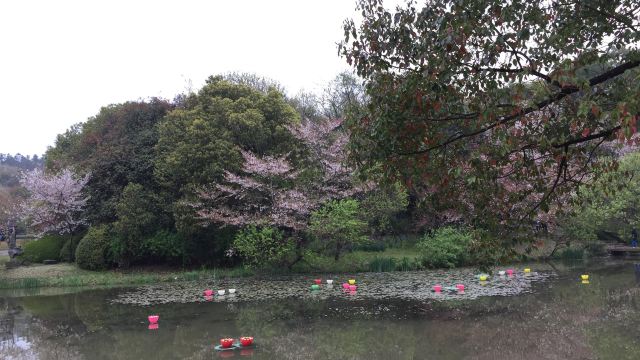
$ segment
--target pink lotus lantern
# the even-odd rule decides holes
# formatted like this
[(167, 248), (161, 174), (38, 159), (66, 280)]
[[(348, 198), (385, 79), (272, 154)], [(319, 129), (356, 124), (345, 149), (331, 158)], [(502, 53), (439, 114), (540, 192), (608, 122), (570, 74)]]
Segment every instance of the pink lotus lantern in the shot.
[(148, 321), (152, 324), (157, 324), (158, 320), (159, 320), (159, 316), (157, 315), (149, 315), (148, 317)]
[(433, 290), (437, 293), (440, 293), (442, 289), (442, 286), (438, 284), (433, 286)]
[(213, 290), (208, 289), (203, 291), (204, 295), (205, 296), (212, 296), (213, 294)]
[(316, 279), (314, 280), (315, 284), (320, 285), (322, 281), (321, 279)]
[(349, 290), (351, 291), (355, 291), (357, 290), (357, 286), (355, 285), (349, 285)]
[(347, 283), (343, 283), (342, 285), (343, 289), (349, 289), (350, 285)]
[(512, 270), (514, 269), (507, 269), (507, 274), (510, 276), (512, 276), (514, 271)]
[(465, 286), (462, 284), (457, 284), (456, 287), (459, 291), (463, 292), (465, 290)]

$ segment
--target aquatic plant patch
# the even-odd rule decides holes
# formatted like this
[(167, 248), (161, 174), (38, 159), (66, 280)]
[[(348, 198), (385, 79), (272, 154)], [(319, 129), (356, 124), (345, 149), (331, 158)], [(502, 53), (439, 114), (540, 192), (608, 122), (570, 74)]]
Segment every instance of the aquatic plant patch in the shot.
[[(143, 286), (117, 295), (111, 302), (125, 304), (148, 305), (171, 303), (182, 303), (212, 301), (219, 302), (258, 301), (293, 298), (308, 299), (326, 299), (338, 297), (357, 300), (361, 299), (436, 300), (440, 301), (470, 299), (488, 296), (511, 296), (531, 292), (535, 283), (543, 282), (556, 275), (551, 269), (527, 273), (517, 272), (512, 276), (491, 276), (488, 281), (479, 282), (475, 276), (477, 270), (468, 268), (450, 270), (394, 272), (382, 273), (362, 273), (355, 276), (358, 285), (355, 291), (347, 290), (340, 286), (319, 285), (319, 290), (310, 290), (314, 277), (297, 275), (276, 277), (265, 279), (252, 278), (200, 281), (191, 281)], [(206, 299), (202, 294), (202, 288), (237, 288), (236, 294), (217, 295), (212, 299)], [(334, 275), (340, 284), (354, 275)], [(442, 293), (435, 293), (432, 289), (435, 284), (443, 284)], [(456, 284), (465, 284), (465, 291), (458, 291)]]

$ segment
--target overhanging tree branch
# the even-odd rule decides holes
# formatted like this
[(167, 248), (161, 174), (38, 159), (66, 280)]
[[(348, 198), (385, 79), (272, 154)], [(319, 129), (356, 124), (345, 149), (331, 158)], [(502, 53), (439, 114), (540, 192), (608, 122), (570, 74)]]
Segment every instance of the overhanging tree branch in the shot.
[[(398, 153), (398, 155), (404, 156), (422, 154), (448, 145), (463, 139), (479, 135), (497, 127), (498, 126), (507, 124), (520, 117), (540, 110), (566, 97), (579, 91), (577, 86), (571, 85), (562, 87), (560, 91), (544, 100), (526, 108), (518, 112), (501, 118), (497, 121), (489, 125), (468, 133), (461, 133), (448, 139), (441, 143), (420, 150), (409, 152)], [(589, 80), (589, 85), (594, 86), (616, 77), (622, 74), (626, 71), (640, 66), (640, 60), (635, 60), (624, 63)]]

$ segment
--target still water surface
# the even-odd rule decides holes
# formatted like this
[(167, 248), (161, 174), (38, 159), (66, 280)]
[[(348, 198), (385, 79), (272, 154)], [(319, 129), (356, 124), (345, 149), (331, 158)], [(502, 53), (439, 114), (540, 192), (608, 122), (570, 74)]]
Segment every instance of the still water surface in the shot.
[[(359, 287), (355, 294), (342, 292), (338, 283), (332, 290), (323, 285), (320, 291), (310, 292), (311, 277), (238, 280), (175, 284), (136, 288), (61, 292), (50, 289), (0, 293), (0, 359), (7, 359), (311, 359), (640, 359), (640, 266), (631, 261), (603, 259), (584, 264), (530, 264), (533, 273), (527, 276), (520, 271), (513, 278), (494, 276), (484, 285), (475, 279), (473, 270), (371, 274), (356, 275)], [(255, 336), (255, 349), (216, 352), (213, 348), (221, 337)], [(237, 287), (239, 294), (209, 301), (201, 296), (202, 288)], [(429, 290), (434, 283), (450, 286), (460, 282), (467, 284), (465, 295), (452, 291), (437, 295)], [(148, 328), (147, 314), (160, 314), (159, 327), (153, 331)], [(589, 284), (583, 284), (579, 278), (584, 272), (590, 275)], [(333, 276), (337, 282), (346, 280), (347, 276)]]

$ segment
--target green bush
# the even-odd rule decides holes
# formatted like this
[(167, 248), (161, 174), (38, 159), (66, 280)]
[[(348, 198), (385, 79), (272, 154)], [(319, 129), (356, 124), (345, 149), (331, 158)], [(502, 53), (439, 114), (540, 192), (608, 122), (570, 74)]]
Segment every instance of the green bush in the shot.
[(236, 234), (233, 244), (233, 248), (244, 261), (244, 264), (252, 268), (263, 268), (283, 266), (288, 266), (295, 255), (295, 242), (290, 238), (285, 238), (281, 230), (268, 227), (258, 228), (251, 226), (241, 231)]
[(343, 252), (349, 251), (355, 246), (367, 243), (369, 239), (366, 235), (367, 227), (367, 223), (360, 219), (360, 215), (361, 209), (358, 201), (351, 199), (346, 199), (337, 201), (331, 201), (327, 203), (321, 208), (312, 213), (308, 230), (311, 235), (318, 240), (317, 245), (323, 252), (334, 256), (335, 261), (338, 261)]
[(150, 237), (143, 240), (142, 247), (143, 256), (148, 259), (158, 262), (162, 262), (177, 263), (181, 262), (184, 255), (184, 250), (183, 241), (179, 235), (179, 234), (165, 230), (160, 230)]
[(100, 226), (98, 227), (91, 227), (87, 233), (82, 239), (78, 245), (76, 251), (76, 263), (80, 268), (90, 270), (99, 270), (107, 268), (108, 263), (106, 255), (110, 242), (109, 232), (107, 226)]
[(42, 238), (28, 242), (24, 246), (24, 251), (21, 256), (22, 258), (31, 262), (39, 263), (45, 260), (53, 260), (60, 261), (60, 251), (68, 237), (60, 235), (44, 235)]
[(437, 230), (431, 235), (426, 235), (418, 242), (417, 247), (421, 253), (424, 266), (432, 268), (442, 267), (451, 268), (467, 264), (470, 259), (469, 251), (473, 238), (470, 232), (450, 227), (444, 227)]
[(582, 248), (577, 248), (569, 247), (560, 252), (557, 253), (555, 257), (559, 259), (566, 260), (574, 260), (583, 259), (583, 258), (585, 254), (585, 250)]
[(75, 255), (76, 249), (80, 241), (84, 235), (82, 234), (78, 234), (66, 240), (60, 251), (60, 256), (59, 254), (60, 261), (69, 262), (75, 262)]
[(369, 242), (354, 246), (353, 250), (356, 251), (377, 252), (381, 252), (385, 251), (386, 247), (385, 243), (383, 242)]

